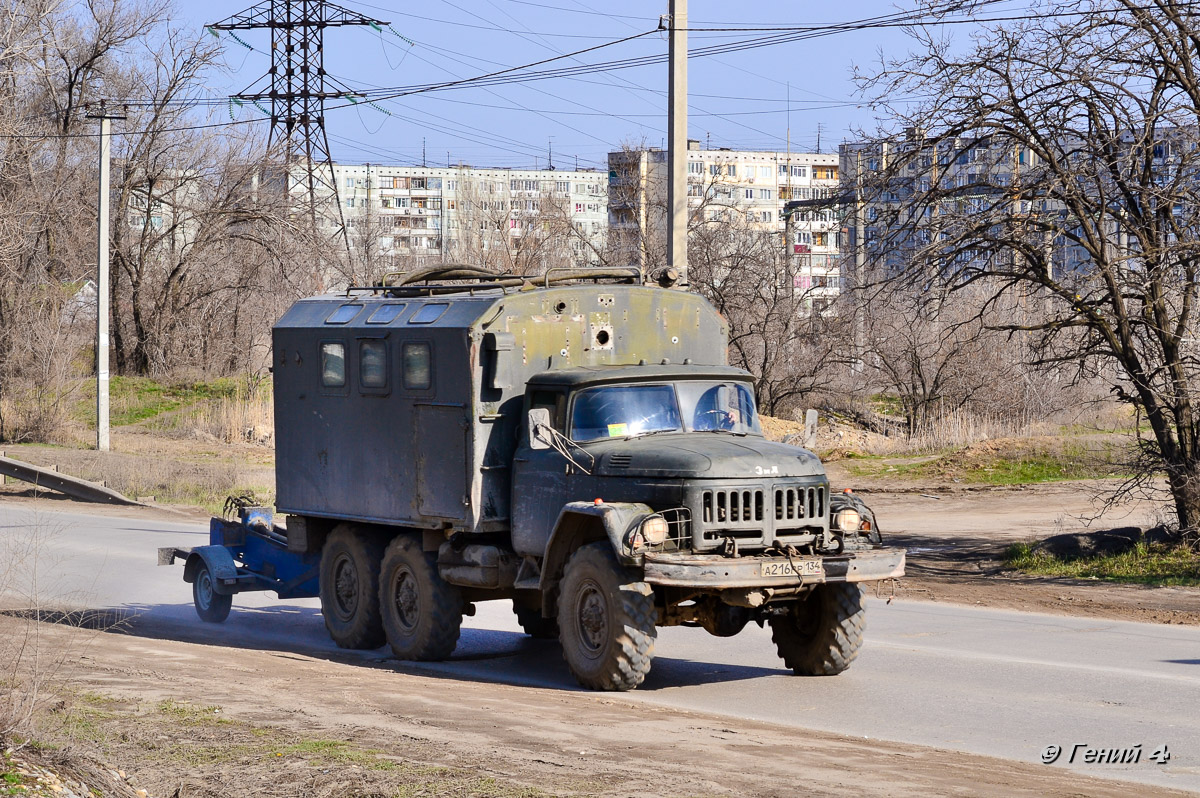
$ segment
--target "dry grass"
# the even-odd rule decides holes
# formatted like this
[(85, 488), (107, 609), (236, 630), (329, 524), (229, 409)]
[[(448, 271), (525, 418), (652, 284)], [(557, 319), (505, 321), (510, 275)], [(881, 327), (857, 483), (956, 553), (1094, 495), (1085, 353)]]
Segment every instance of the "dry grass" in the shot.
[(274, 438), (273, 408), (271, 393), (264, 391), (256, 391), (246, 394), (238, 393), (231, 397), (222, 397), (199, 404), (189, 410), (181, 420), (198, 437), (226, 443), (236, 443), (240, 442), (270, 445)]
[(157, 503), (195, 506), (218, 514), (228, 494), (251, 492), (268, 500), (274, 494), (273, 456), (269, 447), (213, 445), (198, 444), (195, 439), (182, 440), (143, 433), (114, 432), (113, 452), (41, 446), (13, 446), (5, 449), (9, 456), (40, 466), (58, 465), (61, 471), (87, 480), (101, 482), (131, 498), (152, 496)]

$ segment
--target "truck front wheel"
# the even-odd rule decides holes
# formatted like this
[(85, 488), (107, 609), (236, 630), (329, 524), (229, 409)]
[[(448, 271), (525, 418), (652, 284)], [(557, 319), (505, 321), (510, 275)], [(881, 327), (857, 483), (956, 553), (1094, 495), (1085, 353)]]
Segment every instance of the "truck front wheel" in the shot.
[(784, 663), (798, 675), (835, 675), (847, 669), (856, 657), (862, 643), (865, 624), (862, 587), (853, 583), (826, 583), (815, 587), (805, 598), (791, 604), (786, 614), (773, 616), (769, 619), (773, 640)]
[(382, 646), (385, 641), (378, 600), (379, 565), (383, 552), (382, 543), (365, 531), (343, 524), (335, 528), (326, 541), (322, 552), (319, 583), (322, 616), (330, 636), (339, 647), (350, 649), (373, 649)]
[(568, 666), (581, 686), (592, 689), (622, 691), (636, 688), (649, 672), (656, 638), (656, 613), (651, 587), (620, 565), (607, 542), (585, 545), (574, 553), (568, 562), (560, 586), (558, 605), (559, 637)]
[(442, 579), (438, 572), (435, 556), (422, 550), (420, 541), (408, 535), (400, 535), (390, 543), (384, 555), (380, 575), (380, 604), (387, 641), (398, 659), (426, 661), (446, 659), (454, 650), (460, 633), (464, 602), (459, 590)]

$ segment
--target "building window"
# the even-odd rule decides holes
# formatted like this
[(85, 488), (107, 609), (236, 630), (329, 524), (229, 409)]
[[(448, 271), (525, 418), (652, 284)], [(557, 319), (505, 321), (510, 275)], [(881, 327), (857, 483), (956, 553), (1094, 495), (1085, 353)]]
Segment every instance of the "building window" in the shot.
[(769, 179), (771, 176), (771, 170), (769, 166), (758, 166), (758, 177), (764, 179)]
[(405, 343), (402, 348), (402, 363), (403, 383), (405, 390), (428, 390), (431, 386), (431, 367), (430, 344), (423, 342)]
[(759, 199), (769, 200), (773, 199), (773, 191), (770, 189), (758, 189), (758, 195)]
[(721, 173), (721, 169), (720, 164), (714, 163), (709, 163), (709, 174), (712, 176), (719, 176)]
[(698, 161), (689, 161), (687, 165), (687, 170), (688, 174), (699, 175), (703, 173), (703, 164)]
[(744, 195), (746, 199), (754, 199), (755, 194), (754, 189), (744, 189)]
[(733, 177), (737, 177), (738, 169), (736, 164), (727, 164), (727, 172), (728, 176)]
[(335, 388), (344, 387), (346, 383), (345, 364), (345, 348), (342, 342), (326, 342), (321, 344), (320, 357), (321, 382), (324, 387)]
[(385, 388), (387, 384), (387, 356), (386, 341), (376, 339), (360, 341), (359, 368), (360, 384), (362, 388), (369, 388), (378, 389)]

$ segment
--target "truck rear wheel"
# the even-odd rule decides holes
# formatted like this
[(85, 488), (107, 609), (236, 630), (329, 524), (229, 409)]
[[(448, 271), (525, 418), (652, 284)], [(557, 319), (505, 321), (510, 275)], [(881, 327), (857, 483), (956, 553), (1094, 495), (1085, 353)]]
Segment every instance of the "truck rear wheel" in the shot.
[(420, 541), (406, 534), (394, 538), (385, 552), (380, 573), (379, 601), (387, 640), (395, 656), (401, 659), (425, 661), (446, 659), (454, 650), (460, 634), (464, 603), (461, 593), (457, 588), (445, 582), (438, 573), (436, 559), (433, 554), (424, 552)]
[(367, 532), (343, 523), (335, 528), (326, 541), (322, 552), (319, 583), (322, 614), (330, 636), (339, 647), (350, 649), (372, 649), (380, 647), (385, 641), (378, 600), (379, 569), (384, 549), (378, 539)]
[(770, 617), (772, 638), (784, 663), (798, 675), (835, 675), (847, 669), (856, 657), (862, 643), (865, 626), (865, 611), (862, 588), (856, 583), (826, 583), (815, 587), (806, 598), (792, 604), (787, 614)]
[(585, 545), (574, 553), (566, 565), (558, 602), (559, 637), (568, 666), (582, 686), (592, 689), (622, 691), (636, 688), (649, 672), (656, 639), (656, 613), (651, 587), (620, 565), (607, 542)]

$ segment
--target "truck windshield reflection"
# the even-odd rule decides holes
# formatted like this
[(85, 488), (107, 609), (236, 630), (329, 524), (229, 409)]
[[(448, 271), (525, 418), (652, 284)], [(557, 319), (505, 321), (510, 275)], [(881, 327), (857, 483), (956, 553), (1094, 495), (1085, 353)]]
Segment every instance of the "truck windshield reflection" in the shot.
[(579, 443), (610, 438), (624, 438), (662, 432), (728, 432), (734, 434), (761, 434), (751, 391), (744, 384), (704, 381), (688, 381), (679, 383), (606, 386), (582, 390), (575, 395), (571, 414), (570, 437)]

